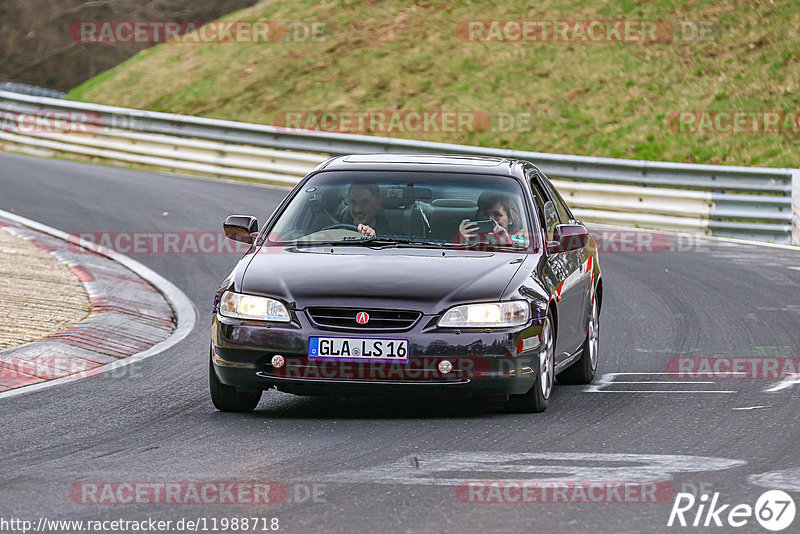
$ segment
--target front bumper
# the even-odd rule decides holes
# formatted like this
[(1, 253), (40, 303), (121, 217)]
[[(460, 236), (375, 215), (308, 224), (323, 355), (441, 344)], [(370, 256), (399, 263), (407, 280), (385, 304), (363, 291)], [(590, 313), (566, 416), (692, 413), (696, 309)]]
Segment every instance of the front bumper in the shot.
[[(524, 394), (533, 386), (538, 370), (538, 344), (541, 327), (535, 321), (526, 327), (490, 331), (440, 330), (430, 324), (431, 317), (423, 317), (412, 329), (402, 332), (346, 332), (322, 329), (311, 324), (302, 312), (298, 312), (291, 323), (269, 324), (228, 318), (215, 314), (212, 325), (212, 360), (215, 373), (223, 384), (247, 390), (263, 390), (272, 388), (300, 395), (344, 395), (417, 393), (426, 395), (481, 396), (506, 397), (513, 394)], [(409, 363), (312, 361), (307, 358), (309, 336), (341, 336), (409, 339)], [(443, 375), (437, 365), (443, 360), (451, 361), (453, 370)], [(275, 355), (282, 355), (286, 365), (275, 369), (271, 362)]]

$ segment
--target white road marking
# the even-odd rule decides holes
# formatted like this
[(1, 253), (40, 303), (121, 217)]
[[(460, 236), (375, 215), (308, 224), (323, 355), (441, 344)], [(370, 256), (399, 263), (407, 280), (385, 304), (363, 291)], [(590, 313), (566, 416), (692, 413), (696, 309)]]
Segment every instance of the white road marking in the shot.
[(428, 485), (433, 486), (457, 486), (465, 481), (508, 479), (512, 480), (587, 481), (668, 481), (677, 473), (717, 471), (745, 465), (746, 461), (712, 457), (649, 454), (585, 453), (517, 453), (448, 451), (414, 455), (417, 461), (412, 468), (412, 458), (406, 457), (380, 465), (358, 469), (351, 469), (314, 479), (331, 482), (358, 483)]
[[(590, 384), (583, 389), (583, 392), (594, 393), (633, 393), (690, 394), (724, 394), (737, 393), (733, 390), (686, 389), (642, 389), (638, 390), (610, 389), (609, 388), (617, 385), (634, 384), (651, 384), (695, 387), (702, 384), (717, 384), (713, 381), (703, 381), (681, 380), (667, 381), (661, 380), (645, 381), (617, 381), (616, 378), (620, 376), (674, 376), (674, 373), (660, 372), (647, 373), (645, 372), (623, 372), (619, 373), (609, 373), (601, 375), (594, 384)], [(743, 373), (729, 373), (732, 374), (745, 374)]]
[(591, 392), (596, 393), (641, 393), (684, 394), (722, 393), (738, 393), (734, 390), (600, 390)]
[(800, 384), (800, 372), (795, 374), (788, 375), (782, 380), (774, 383), (769, 387), (763, 390), (765, 392), (775, 392), (790, 388), (796, 384)]
[(642, 375), (646, 376), (651, 375), (670, 375), (673, 373), (661, 372), (619, 372), (615, 373), (610, 373), (607, 375), (615, 375), (613, 376), (622, 375)]
[(748, 478), (748, 482), (771, 490), (776, 489), (793, 492), (800, 492), (800, 468), (789, 468), (783, 470), (751, 475)]
[(606, 387), (612, 384), (615, 377), (620, 375), (623, 373), (606, 373), (595, 379), (595, 383), (591, 384), (584, 388), (583, 392), (597, 392), (602, 390), (602, 388)]
[(741, 407), (733, 408), (733, 410), (751, 410), (756, 409), (771, 408), (771, 406), (758, 405), (760, 406)]
[(688, 354), (701, 351), (697, 348), (678, 351), (670, 349), (654, 349), (634, 348), (635, 351), (645, 353), (658, 353), (681, 354)]
[[(649, 372), (645, 373), (633, 372), (620, 372), (611, 374), (618, 375), (668, 375), (672, 376), (676, 373), (660, 372)], [(743, 374), (741, 375), (748, 374), (745, 372), (728, 372), (725, 374)]]
[(686, 380), (678, 382), (672, 381), (616, 381), (612, 383), (617, 384), (674, 384), (678, 383), (682, 384), (684, 383), (699, 384), (713, 384), (716, 382), (710, 381), (698, 381)]

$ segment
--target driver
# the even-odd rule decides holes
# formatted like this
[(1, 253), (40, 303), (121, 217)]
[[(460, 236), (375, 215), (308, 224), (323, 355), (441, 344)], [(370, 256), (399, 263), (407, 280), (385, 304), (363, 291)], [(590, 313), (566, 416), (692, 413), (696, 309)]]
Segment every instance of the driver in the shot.
[(355, 182), (350, 186), (348, 194), (349, 207), (343, 215), (342, 222), (355, 225), (360, 233), (369, 237), (375, 237), (377, 233), (388, 234), (392, 233), (389, 222), (382, 210), (382, 204), (380, 190), (378, 184), (367, 182)]

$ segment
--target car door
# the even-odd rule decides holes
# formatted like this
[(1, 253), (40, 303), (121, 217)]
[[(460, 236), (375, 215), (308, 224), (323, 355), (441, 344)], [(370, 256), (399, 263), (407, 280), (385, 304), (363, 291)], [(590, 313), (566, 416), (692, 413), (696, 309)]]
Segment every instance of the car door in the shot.
[[(548, 275), (551, 280), (553, 295), (557, 302), (558, 315), (557, 362), (565, 359), (578, 350), (583, 342), (585, 335), (584, 314), (586, 287), (588, 276), (583, 260), (584, 249), (548, 254), (546, 260)], [(576, 222), (568, 208), (546, 179), (540, 173), (536, 172), (531, 175), (531, 186), (535, 195), (541, 198), (536, 200), (542, 203), (542, 216), (547, 240), (553, 240), (555, 229), (559, 224), (568, 224)]]

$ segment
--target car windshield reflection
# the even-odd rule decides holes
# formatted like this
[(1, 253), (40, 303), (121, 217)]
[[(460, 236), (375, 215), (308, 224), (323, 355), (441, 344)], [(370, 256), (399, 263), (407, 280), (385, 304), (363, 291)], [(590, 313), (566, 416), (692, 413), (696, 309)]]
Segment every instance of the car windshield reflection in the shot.
[(335, 171), (316, 174), (296, 193), (267, 234), (266, 245), (295, 246), (329, 245), (383, 247), (421, 247), (505, 251), (528, 250), (536, 245), (519, 182), (511, 177), (452, 173), (435, 173), (431, 174), (361, 171), (348, 172)]

